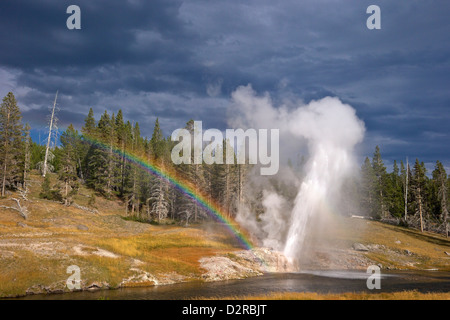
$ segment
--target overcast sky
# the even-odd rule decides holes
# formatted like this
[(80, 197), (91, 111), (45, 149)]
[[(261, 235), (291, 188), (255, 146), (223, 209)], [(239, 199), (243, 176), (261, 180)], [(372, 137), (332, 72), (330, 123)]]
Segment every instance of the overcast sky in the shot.
[[(335, 96), (354, 107), (367, 128), (366, 137), (359, 150), (360, 155), (372, 155), (375, 145), (380, 145), (386, 164), (390, 165), (394, 159), (418, 158), (431, 168), (438, 158), (450, 168), (450, 1), (312, 0), (257, 0), (253, 1), (233, 0), (222, 1), (204, 0), (131, 0), (127, 1), (1, 0), (0, 5), (0, 95), (14, 91), (25, 120), (36, 130), (45, 131), (45, 115), (58, 89), (60, 128), (72, 123), (80, 129), (90, 107), (94, 109), (97, 120), (105, 109), (115, 113), (122, 108), (126, 119), (139, 122), (143, 134), (151, 135), (155, 118), (159, 118), (166, 136), (192, 118), (203, 121), (203, 127), (225, 129), (231, 94), (238, 86), (250, 84), (259, 95), (268, 92), (276, 102), (301, 99), (305, 102), (327, 96)], [(68, 30), (66, 26), (66, 7), (76, 3), (81, 9), (81, 30)], [(368, 30), (366, 9), (371, 3), (381, 7), (381, 30)]]

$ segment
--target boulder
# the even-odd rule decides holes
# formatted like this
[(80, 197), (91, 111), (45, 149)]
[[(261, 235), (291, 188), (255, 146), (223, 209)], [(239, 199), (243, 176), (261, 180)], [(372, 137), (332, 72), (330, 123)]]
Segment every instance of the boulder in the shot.
[(79, 225), (77, 225), (77, 229), (83, 231), (87, 231), (90, 229), (86, 226), (81, 224)]
[(366, 252), (370, 250), (367, 247), (360, 243), (354, 243), (352, 246), (352, 248), (356, 251), (361, 251)]
[(406, 255), (411, 256), (412, 254), (412, 252), (406, 249), (405, 248), (404, 252)]

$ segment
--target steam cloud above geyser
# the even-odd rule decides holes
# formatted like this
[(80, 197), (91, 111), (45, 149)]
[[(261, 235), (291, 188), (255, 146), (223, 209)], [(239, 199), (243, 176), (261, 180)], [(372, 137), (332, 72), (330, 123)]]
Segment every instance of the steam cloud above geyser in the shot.
[[(297, 102), (288, 102), (276, 108), (269, 94), (257, 95), (250, 85), (239, 87), (232, 95), (233, 105), (229, 125), (238, 128), (280, 128), (280, 149), (282, 154), (294, 150), (297, 154), (306, 145), (309, 156), (306, 165), (303, 179), (296, 184), (298, 189), (294, 203), (288, 204), (285, 198), (277, 193), (264, 183), (263, 200), (264, 213), (256, 220), (255, 215), (245, 208), (241, 208), (236, 220), (262, 240), (262, 244), (284, 252), (287, 257), (293, 259), (299, 258), (303, 248), (308, 228), (308, 224), (312, 218), (325, 217), (329, 210), (336, 210), (341, 195), (340, 190), (344, 180), (355, 166), (353, 156), (354, 146), (363, 140), (365, 129), (364, 123), (356, 116), (355, 110), (349, 105), (342, 103), (338, 98), (328, 97), (305, 104)], [(291, 174), (284, 174), (280, 171), (278, 179), (293, 179)]]

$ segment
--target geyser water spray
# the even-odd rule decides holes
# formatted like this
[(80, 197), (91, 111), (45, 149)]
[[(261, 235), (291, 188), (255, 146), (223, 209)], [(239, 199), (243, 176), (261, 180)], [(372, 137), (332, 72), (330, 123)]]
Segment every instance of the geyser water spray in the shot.
[(327, 97), (313, 102), (294, 111), (290, 123), (289, 128), (294, 136), (307, 138), (310, 156), (306, 168), (306, 175), (300, 187), (290, 218), (290, 224), (285, 246), (283, 251), (286, 256), (293, 259), (299, 257), (304, 246), (304, 242), (307, 231), (308, 223), (312, 216), (323, 215), (332, 206), (341, 190), (341, 186), (344, 179), (350, 173), (350, 169), (354, 168), (352, 157), (354, 146), (363, 139), (364, 131), (364, 123), (357, 118), (355, 111), (351, 106), (342, 103), (339, 99)]
[[(266, 209), (259, 221), (254, 221), (245, 209), (237, 218), (239, 222), (249, 226), (251, 231), (259, 234), (264, 245), (269, 243), (276, 249), (282, 251), (291, 261), (299, 258), (305, 245), (305, 240), (310, 222), (315, 218), (326, 215), (327, 211), (333, 210), (333, 204), (340, 198), (341, 186), (344, 180), (350, 173), (350, 169), (354, 168), (353, 153), (355, 145), (363, 140), (365, 129), (364, 124), (356, 115), (355, 111), (350, 105), (342, 103), (338, 98), (328, 97), (305, 104), (299, 104), (288, 107), (283, 106), (275, 108), (269, 95), (257, 96), (250, 85), (238, 88), (233, 94), (233, 101), (239, 112), (231, 119), (230, 124), (259, 128), (279, 128), (281, 135), (280, 142), (289, 144), (290, 148), (301, 148), (306, 140), (309, 156), (305, 170), (305, 175), (301, 183), (291, 212), (282, 212), (285, 206), (281, 206), (282, 196), (274, 196), (273, 191), (264, 193), (263, 205)], [(280, 150), (287, 149), (280, 146)]]

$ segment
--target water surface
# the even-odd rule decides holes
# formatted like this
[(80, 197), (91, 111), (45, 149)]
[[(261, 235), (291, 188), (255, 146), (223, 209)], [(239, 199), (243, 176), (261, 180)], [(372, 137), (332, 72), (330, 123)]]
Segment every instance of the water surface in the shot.
[(382, 272), (381, 290), (368, 290), (366, 284), (368, 274), (360, 271), (338, 271), (305, 271), (298, 273), (266, 274), (262, 276), (244, 279), (205, 283), (201, 282), (193, 282), (142, 288), (125, 288), (114, 290), (105, 290), (90, 292), (79, 292), (60, 294), (26, 296), (20, 299), (91, 299), (156, 300), (160, 299), (167, 300), (174, 299), (178, 300), (202, 297), (211, 298), (218, 298), (230, 296), (255, 295), (263, 295), (272, 292), (310, 292), (325, 293), (366, 292), (374, 293), (413, 290), (421, 292), (450, 292), (450, 272), (435, 272), (431, 271), (413, 272)]

